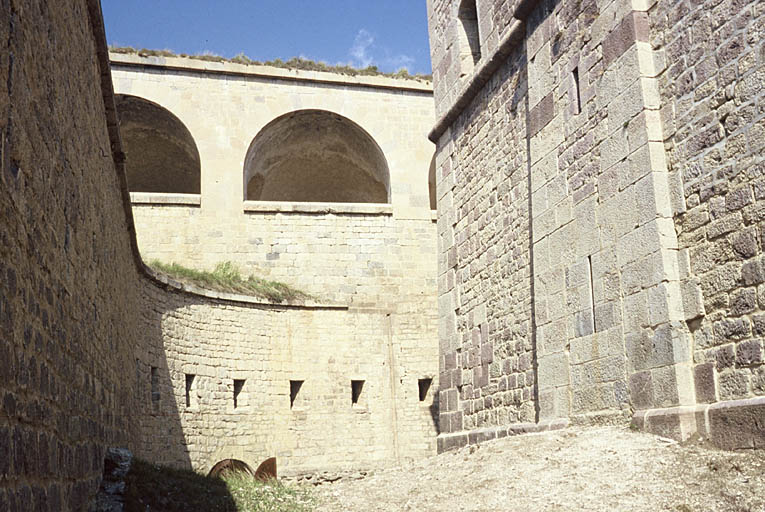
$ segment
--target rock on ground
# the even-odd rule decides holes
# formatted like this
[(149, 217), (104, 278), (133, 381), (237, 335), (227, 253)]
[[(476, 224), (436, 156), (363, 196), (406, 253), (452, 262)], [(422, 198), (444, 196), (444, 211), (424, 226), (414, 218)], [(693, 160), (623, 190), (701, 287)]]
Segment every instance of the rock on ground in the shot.
[(379, 470), (360, 480), (324, 484), (316, 488), (322, 502), (321, 510), (350, 512), (355, 511), (582, 511), (661, 511), (685, 512), (716, 511), (765, 512), (765, 455), (762, 451), (726, 452), (705, 448), (699, 444), (680, 445), (670, 440), (617, 427), (575, 427), (565, 430), (507, 438), (443, 454), (394, 468)]

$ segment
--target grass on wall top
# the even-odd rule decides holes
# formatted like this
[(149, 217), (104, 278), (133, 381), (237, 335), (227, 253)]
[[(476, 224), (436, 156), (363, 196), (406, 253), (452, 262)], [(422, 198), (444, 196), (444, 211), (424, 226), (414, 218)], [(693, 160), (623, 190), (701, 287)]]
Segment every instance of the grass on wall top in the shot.
[(402, 68), (395, 72), (387, 73), (381, 71), (375, 66), (370, 65), (364, 68), (357, 68), (347, 65), (330, 65), (321, 61), (315, 61), (299, 57), (294, 57), (288, 60), (277, 59), (263, 62), (251, 59), (242, 52), (231, 59), (210, 53), (190, 55), (183, 53), (177, 54), (169, 50), (161, 50), (139, 49), (131, 47), (121, 47), (109, 46), (109, 52), (125, 54), (136, 54), (142, 57), (156, 56), (161, 57), (177, 57), (216, 62), (229, 62), (246, 65), (262, 65), (286, 69), (292, 69), (308, 71), (319, 71), (351, 76), (381, 76), (399, 79), (407, 79), (425, 82), (432, 82), (432, 75), (418, 74), (410, 74), (406, 68)]
[(213, 271), (207, 271), (190, 268), (174, 262), (168, 264), (155, 259), (148, 263), (149, 267), (158, 272), (180, 282), (227, 293), (234, 293), (257, 296), (277, 303), (299, 299), (311, 298), (311, 296), (286, 284), (275, 281), (266, 280), (252, 275), (244, 276), (232, 262), (224, 262), (217, 264)]

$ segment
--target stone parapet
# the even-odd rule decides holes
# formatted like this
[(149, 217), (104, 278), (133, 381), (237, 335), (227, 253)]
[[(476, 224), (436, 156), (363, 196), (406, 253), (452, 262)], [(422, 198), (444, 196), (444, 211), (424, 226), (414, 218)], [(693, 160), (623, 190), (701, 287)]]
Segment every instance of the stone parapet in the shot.
[(293, 81), (302, 81), (360, 87), (367, 87), (385, 89), (395, 89), (432, 94), (432, 84), (425, 80), (397, 78), (381, 76), (345, 75), (337, 73), (291, 69), (287, 69), (265, 65), (243, 64), (232, 62), (220, 62), (196, 59), (192, 57), (172, 57), (150, 56), (110, 52), (109, 59), (114, 66), (127, 66), (192, 71), (200, 73), (242, 76)]

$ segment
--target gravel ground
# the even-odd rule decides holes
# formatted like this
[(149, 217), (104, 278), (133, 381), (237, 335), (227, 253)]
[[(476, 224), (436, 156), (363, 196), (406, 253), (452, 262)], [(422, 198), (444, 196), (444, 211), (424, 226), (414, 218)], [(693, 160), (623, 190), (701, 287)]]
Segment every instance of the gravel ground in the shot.
[(740, 511), (765, 512), (765, 455), (762, 451), (726, 452), (708, 449), (696, 444), (682, 445), (652, 435), (615, 427), (577, 428), (507, 438), (443, 454), (398, 467), (375, 471), (361, 480), (345, 480), (316, 487), (323, 511), (535, 511), (662, 511), (687, 512), (714, 511), (736, 512)]

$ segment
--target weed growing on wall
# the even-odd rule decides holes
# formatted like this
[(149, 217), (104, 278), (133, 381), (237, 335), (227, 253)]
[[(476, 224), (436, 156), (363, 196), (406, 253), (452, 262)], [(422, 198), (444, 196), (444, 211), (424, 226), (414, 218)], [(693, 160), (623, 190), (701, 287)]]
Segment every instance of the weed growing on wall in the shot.
[(279, 282), (266, 280), (252, 275), (243, 276), (238, 267), (231, 262), (224, 262), (217, 264), (213, 271), (207, 271), (189, 268), (174, 262), (167, 264), (155, 259), (149, 262), (149, 266), (156, 271), (178, 281), (214, 290), (232, 293), (238, 293), (258, 296), (279, 303), (285, 301), (310, 298), (308, 294)]

